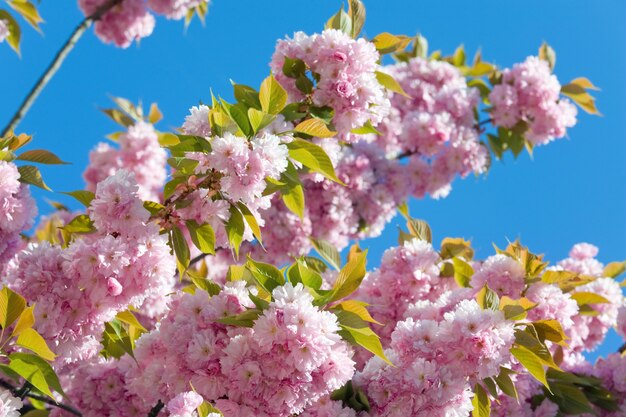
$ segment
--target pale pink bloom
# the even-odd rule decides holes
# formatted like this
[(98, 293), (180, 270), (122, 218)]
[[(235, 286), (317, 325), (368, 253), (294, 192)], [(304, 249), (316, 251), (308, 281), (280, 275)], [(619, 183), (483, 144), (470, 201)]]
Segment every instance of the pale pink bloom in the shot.
[(193, 391), (188, 391), (179, 394), (167, 403), (167, 409), (170, 413), (170, 417), (192, 417), (197, 415), (196, 410), (204, 401), (200, 395)]
[(19, 411), (23, 406), (22, 401), (18, 398), (13, 396), (10, 391), (4, 389), (0, 389), (0, 415), (4, 417), (19, 417), (20, 413)]
[(201, 105), (197, 106), (193, 106), (190, 110), (190, 114), (186, 117), (182, 127), (185, 133), (185, 134), (205, 137), (209, 137), (211, 134), (211, 128), (209, 120), (209, 114), (210, 108), (205, 105)]

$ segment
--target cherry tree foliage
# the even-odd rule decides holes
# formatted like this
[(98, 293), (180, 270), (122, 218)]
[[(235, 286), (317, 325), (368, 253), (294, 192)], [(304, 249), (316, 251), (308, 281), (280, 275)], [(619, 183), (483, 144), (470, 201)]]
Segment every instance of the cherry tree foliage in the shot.
[[(37, 165), (65, 163), (49, 150), (26, 148), (32, 137), (14, 130), (22, 111), (0, 140), (0, 416), (39, 416), (306, 417), (486, 416), (563, 417), (576, 415), (618, 417), (626, 414), (626, 359), (619, 351), (591, 364), (584, 355), (600, 346), (612, 327), (626, 339), (626, 303), (619, 278), (626, 269), (626, 262), (600, 263), (596, 245), (575, 243), (566, 259), (550, 262), (518, 241), (495, 245), (492, 256), (476, 260), (470, 242), (456, 236), (435, 241), (428, 223), (410, 216), (407, 202), (413, 198), (446, 198), (457, 178), (483, 174), (506, 153), (540, 152), (540, 148), (564, 137), (577, 122), (577, 107), (597, 115), (590, 80), (581, 77), (563, 85), (554, 73), (555, 53), (547, 44), (509, 69), (485, 61), (480, 53), (470, 60), (461, 46), (451, 55), (429, 50), (426, 38), (382, 33), (370, 39), (359, 36), (366, 17), (363, 3), (352, 0), (313, 35), (300, 32), (279, 41), (269, 61), (271, 73), (258, 88), (233, 83), (233, 103), (211, 93), (210, 104), (190, 103), (189, 114), (175, 131), (159, 131), (160, 111), (155, 103), (146, 109), (123, 98), (113, 98), (116, 106), (102, 111), (120, 126), (90, 152), (83, 190), (63, 192), (84, 206), (76, 213), (55, 202), (56, 212), (39, 218), (30, 187), (48, 188)], [(123, 48), (152, 32), (156, 15), (189, 21), (195, 14), (204, 17), (209, 3), (199, 0), (79, 0), (78, 4), (100, 40)], [(18, 15), (37, 28), (41, 19), (34, 4), (24, 0), (10, 0), (11, 13), (0, 10), (0, 39), (19, 49)], [(357, 241), (378, 236), (398, 212), (407, 220), (396, 245), (386, 250), (377, 268), (367, 268), (367, 252)]]

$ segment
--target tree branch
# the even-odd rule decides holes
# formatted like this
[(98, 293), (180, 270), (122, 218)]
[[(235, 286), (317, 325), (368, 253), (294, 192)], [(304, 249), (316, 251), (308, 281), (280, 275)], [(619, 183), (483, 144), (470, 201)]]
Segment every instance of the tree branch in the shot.
[[(59, 403), (48, 397), (35, 394), (31, 392), (26, 392), (25, 396), (47, 404), (64, 410), (70, 413), (79, 417), (82, 417), (82, 413), (74, 408), (63, 403)], [(21, 390), (0, 378), (0, 386), (11, 391), (16, 394)]]
[(160, 399), (157, 404), (153, 407), (151, 411), (149, 412), (148, 417), (156, 417), (164, 407), (165, 406), (163, 402)]
[(37, 81), (23, 101), (18, 109), (0, 135), (0, 137), (6, 136), (9, 132), (14, 131), (17, 126), (25, 116), (39, 95), (58, 70), (75, 45), (92, 23), (98, 20), (108, 11), (123, 0), (108, 0), (92, 14), (84, 19), (74, 30), (70, 36), (57, 53), (52, 61), (44, 72)]

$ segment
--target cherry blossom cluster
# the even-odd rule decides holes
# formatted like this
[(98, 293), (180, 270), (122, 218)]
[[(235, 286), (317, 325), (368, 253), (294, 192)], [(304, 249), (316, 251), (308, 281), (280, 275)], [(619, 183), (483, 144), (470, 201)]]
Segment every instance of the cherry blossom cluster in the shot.
[(0, 274), (4, 271), (7, 263), (23, 246), (22, 239), (19, 234), (30, 228), (33, 224), (33, 220), (37, 213), (37, 208), (34, 200), (31, 196), (28, 186), (19, 182), (20, 176), (17, 166), (12, 163), (0, 160)]
[(113, 319), (117, 313), (126, 309), (130, 304), (139, 308), (150, 295), (158, 295), (160, 302), (152, 304), (143, 312), (150, 316), (155, 316), (163, 312), (168, 300), (162, 297), (173, 288), (175, 262), (171, 256), (166, 236), (160, 235), (158, 227), (148, 221), (149, 213), (144, 209), (133, 174), (122, 170), (98, 184), (94, 198), (87, 211), (97, 231), (77, 237), (65, 248), (45, 242), (32, 243), (11, 261), (5, 279), (7, 284), (35, 304), (36, 329), (61, 357), (58, 364), (69, 363), (94, 357), (100, 349), (100, 339), (105, 323)]
[(391, 94), (392, 111), (381, 127), (382, 134), (378, 140), (385, 149), (388, 155), (410, 155), (407, 170), (413, 180), (410, 193), (419, 198), (428, 193), (435, 197), (442, 197), (448, 194), (452, 180), (458, 175), (464, 177), (471, 173), (480, 174), (486, 170), (488, 158), (488, 150), (480, 143), (479, 132), (476, 126), (475, 115), (480, 97), (477, 89), (468, 87), (466, 78), (461, 74), (460, 70), (447, 62), (430, 60), (417, 57), (408, 61), (385, 67), (386, 71), (398, 81), (408, 96), (395, 93)]
[[(81, 367), (82, 371), (71, 377), (69, 396), (85, 415), (135, 415), (133, 410), (148, 410), (161, 399), (166, 404), (172, 416), (190, 414), (204, 400), (214, 402), (225, 416), (289, 416), (297, 413), (344, 384), (354, 374), (354, 363), (351, 359), (352, 351), (338, 334), (339, 327), (335, 315), (312, 306), (313, 298), (301, 284), (294, 286), (288, 283), (273, 290), (273, 300), (249, 329), (219, 323), (221, 319), (239, 314), (254, 306), (244, 281), (225, 284), (219, 294), (211, 297), (199, 289), (195, 295), (185, 294), (173, 301), (169, 312), (156, 329), (140, 338), (135, 351), (136, 365), (127, 356), (118, 362), (100, 362)], [(189, 393), (190, 386), (196, 389), (196, 393)], [(112, 388), (100, 392), (108, 384)]]
[(471, 410), (472, 384), (483, 378), (498, 375), (500, 366), (510, 362), (509, 351), (513, 341), (513, 322), (505, 320), (501, 311), (482, 310), (475, 300), (462, 300), (454, 307), (440, 302), (420, 304), (410, 315), (414, 316), (398, 323), (391, 337), (391, 342), (387, 354), (395, 366), (391, 366), (376, 358), (370, 360), (354, 379), (355, 383), (364, 389), (370, 400), (372, 416), (426, 415), (449, 416), (467, 416)]
[(493, 107), (491, 112), (495, 125), (510, 128), (521, 122), (526, 123), (528, 127), (525, 137), (535, 145), (540, 145), (565, 136), (567, 128), (573, 127), (576, 123), (577, 109), (570, 100), (560, 98), (561, 86), (556, 76), (551, 73), (548, 62), (535, 57), (529, 57), (522, 63), (516, 64), (510, 69), (505, 69), (502, 74), (502, 83), (494, 86), (488, 97)]
[(167, 153), (159, 144), (157, 132), (151, 124), (139, 120), (118, 137), (119, 149), (111, 146), (107, 143), (99, 143), (89, 156), (89, 164), (83, 174), (86, 184), (86, 189), (93, 192), (96, 190), (97, 184), (121, 170), (125, 170), (134, 173), (136, 181), (139, 187), (139, 195), (141, 199), (158, 201), (160, 193), (167, 177), (166, 166)]
[[(95, 24), (95, 33), (104, 43), (112, 43), (121, 48), (127, 48), (132, 42), (151, 35), (155, 26), (155, 18), (151, 11), (159, 15), (163, 15), (169, 19), (182, 19), (196, 7), (207, 3), (207, 0), (147, 0), (121, 0), (114, 4)], [(87, 16), (91, 15), (104, 6), (111, 3), (109, 0), (79, 0), (78, 4), (83, 13)]]
[(364, 125), (368, 121), (375, 125), (379, 124), (386, 116), (389, 110), (389, 101), (381, 84), (377, 80), (375, 72), (381, 68), (378, 63), (379, 55), (374, 45), (362, 38), (354, 39), (341, 31), (334, 29), (327, 29), (320, 34), (308, 35), (298, 31), (293, 37), (278, 41), (270, 66), (277, 79), (290, 95), (291, 102), (303, 101), (307, 95), (297, 86), (303, 79), (291, 78), (284, 73), (283, 69), (286, 59), (301, 60), (313, 74), (316, 82), (311, 94), (311, 98), (314, 104), (321, 107), (328, 106), (334, 110), (333, 123), (341, 139), (350, 142), (358, 139), (349, 131)]

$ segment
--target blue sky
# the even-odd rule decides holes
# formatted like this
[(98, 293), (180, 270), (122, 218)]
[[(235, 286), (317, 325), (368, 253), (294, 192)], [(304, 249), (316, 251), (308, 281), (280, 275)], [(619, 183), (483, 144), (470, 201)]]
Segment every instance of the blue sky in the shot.
[[(383, 31), (412, 35), (419, 31), (428, 38), (431, 48), (450, 53), (462, 42), (470, 53), (481, 47), (485, 59), (507, 67), (535, 53), (543, 41), (549, 42), (557, 52), (556, 74), (564, 84), (577, 76), (586, 76), (599, 86), (598, 105), (604, 117), (592, 117), (580, 112), (579, 123), (565, 139), (536, 150), (533, 160), (527, 155), (495, 163), (488, 175), (456, 182), (449, 198), (437, 201), (429, 199), (411, 202), (411, 215), (428, 220), (433, 230), (436, 243), (446, 236), (460, 236), (471, 240), (481, 258), (492, 253), (492, 242), (502, 246), (518, 237), (535, 252), (544, 253), (549, 260), (563, 259), (574, 242), (585, 241), (599, 245), (601, 261), (626, 259), (626, 144), (623, 123), (626, 118), (626, 24), (626, 2), (620, 0), (589, 1), (585, 0), (530, 0), (519, 2), (446, 0), (440, 1), (365, 0), (368, 16), (364, 34), (370, 38)], [(276, 40), (299, 30), (311, 33), (322, 29), (325, 20), (341, 6), (339, 0), (299, 1), (273, 0), (269, 2), (214, 0), (204, 28), (197, 20), (185, 31), (182, 23), (159, 19), (153, 35), (125, 51), (100, 43), (91, 32), (85, 35), (18, 129), (35, 135), (34, 147), (52, 150), (74, 165), (45, 168), (44, 175), (49, 185), (58, 192), (83, 188), (81, 173), (87, 162), (88, 151), (107, 134), (116, 130), (117, 126), (98, 111), (98, 107), (110, 107), (109, 94), (147, 103), (157, 101), (165, 116), (159, 127), (163, 130), (180, 125), (190, 106), (210, 99), (210, 89), (227, 98), (232, 97), (229, 79), (255, 86), (269, 73), (268, 63)], [(24, 29), (21, 60), (5, 45), (0, 46), (0, 75), (3, 81), (0, 98), (0, 123), (6, 122), (28, 90), (82, 16), (73, 0), (43, 1), (39, 7), (45, 20), (43, 37), (30, 29)], [(384, 249), (395, 244), (400, 218), (395, 218), (381, 237), (364, 242), (371, 252), (370, 264), (376, 266)], [(64, 196), (37, 192), (42, 212), (50, 211), (43, 198), (74, 204)], [(606, 349), (613, 350), (621, 342), (613, 334)]]

